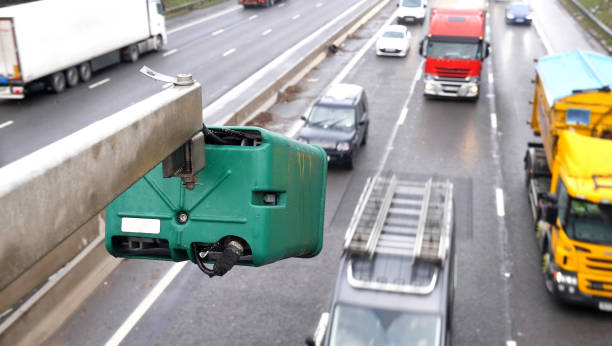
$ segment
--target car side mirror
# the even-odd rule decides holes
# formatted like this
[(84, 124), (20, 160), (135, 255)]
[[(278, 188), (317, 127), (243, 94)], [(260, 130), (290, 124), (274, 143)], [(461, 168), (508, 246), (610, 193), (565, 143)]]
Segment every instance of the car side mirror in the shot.
[(419, 51), (418, 49), (419, 55), (420, 55), (424, 57), (425, 55), (423, 49), (424, 49), (424, 45), (425, 39), (424, 39), (419, 42)]
[(558, 217), (558, 213), (557, 196), (549, 193), (544, 198), (544, 204), (542, 207), (542, 217), (548, 224), (554, 225)]
[(306, 345), (311, 346), (322, 346), (330, 318), (330, 313), (325, 312), (322, 313), (316, 329), (313, 337), (307, 337), (305, 341)]
[(311, 337), (307, 337), (305, 340), (305, 342), (306, 346), (315, 346), (315, 343), (313, 338)]
[(308, 121), (307, 117), (304, 115), (303, 115), (299, 117), (301, 118), (299, 119), (306, 121)]
[(490, 55), (491, 51), (491, 46), (489, 42), (485, 42), (485, 53), (484, 58), (486, 58)]
[(359, 126), (361, 126), (365, 125), (367, 121), (365, 120), (360, 120), (358, 123)]
[(399, 7), (399, 3), (395, 5), (397, 6), (395, 7)]

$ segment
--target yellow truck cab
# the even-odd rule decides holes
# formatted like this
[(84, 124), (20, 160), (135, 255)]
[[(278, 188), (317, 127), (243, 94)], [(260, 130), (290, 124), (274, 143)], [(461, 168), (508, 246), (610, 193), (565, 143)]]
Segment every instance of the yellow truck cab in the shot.
[(531, 121), (531, 126), (535, 134), (543, 139), (541, 143), (529, 143), (525, 159), (526, 183), (530, 202), (536, 225), (535, 229), (541, 249), (541, 264), (547, 290), (554, 296), (563, 300), (589, 305), (605, 311), (612, 311), (612, 93), (609, 88), (612, 81), (612, 58), (595, 53), (576, 51), (538, 59), (536, 70), (536, 83)]

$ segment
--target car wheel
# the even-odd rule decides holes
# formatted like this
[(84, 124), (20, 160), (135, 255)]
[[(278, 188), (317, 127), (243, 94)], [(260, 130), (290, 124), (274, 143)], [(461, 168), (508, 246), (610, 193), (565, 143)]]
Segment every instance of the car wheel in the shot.
[(66, 81), (65, 76), (63, 72), (56, 72), (49, 77), (49, 79), (48, 83), (51, 89), (54, 93), (60, 93), (65, 90), (66, 85)]
[(81, 63), (78, 67), (79, 76), (82, 82), (86, 82), (90, 80), (92, 75), (91, 65), (87, 62), (83, 62), (85, 63)]

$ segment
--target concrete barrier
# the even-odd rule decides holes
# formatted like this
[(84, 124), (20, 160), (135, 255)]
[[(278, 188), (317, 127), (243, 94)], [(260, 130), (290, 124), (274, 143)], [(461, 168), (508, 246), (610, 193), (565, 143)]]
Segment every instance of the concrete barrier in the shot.
[[(173, 87), (163, 91), (143, 101), (79, 131), (0, 169), (0, 238), (0, 263), (4, 264), (0, 270), (0, 301), (8, 301), (6, 289), (15, 281), (66, 240), (109, 204), (117, 196), (202, 128), (201, 113), (202, 106), (201, 87), (197, 83), (191, 86)], [(48, 276), (42, 276), (29, 284), (38, 286), (46, 280)], [(63, 264), (52, 270), (57, 271)]]

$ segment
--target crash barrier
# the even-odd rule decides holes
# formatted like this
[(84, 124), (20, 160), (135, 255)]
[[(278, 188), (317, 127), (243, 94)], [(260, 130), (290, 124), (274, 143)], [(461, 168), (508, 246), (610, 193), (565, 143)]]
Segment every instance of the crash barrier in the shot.
[[(20, 298), (48, 280), (49, 276), (65, 265), (50, 258), (60, 256), (57, 252), (80, 228), (91, 220), (121, 193), (194, 135), (202, 129), (201, 111), (202, 107), (202, 92), (200, 84), (189, 81), (186, 85), (169, 88), (145, 100), (81, 130), (0, 169), (0, 219), (2, 223), (0, 230), (0, 263), (4, 264), (0, 270), (0, 303), (4, 312), (17, 302)], [(15, 315), (23, 312), (21, 307), (0, 325), (0, 344), (4, 344), (7, 332)], [(52, 266), (41, 269), (37, 267), (43, 259), (53, 262)], [(92, 220), (93, 234), (97, 231), (97, 220)], [(35, 276), (28, 276), (31, 268), (37, 268)], [(74, 251), (77, 246), (72, 246), (67, 252)], [(26, 276), (29, 280), (18, 280)]]
[(578, 1), (576, 0), (570, 0), (578, 9), (598, 26), (601, 30), (605, 32), (611, 37), (612, 37), (612, 30), (594, 15)]

